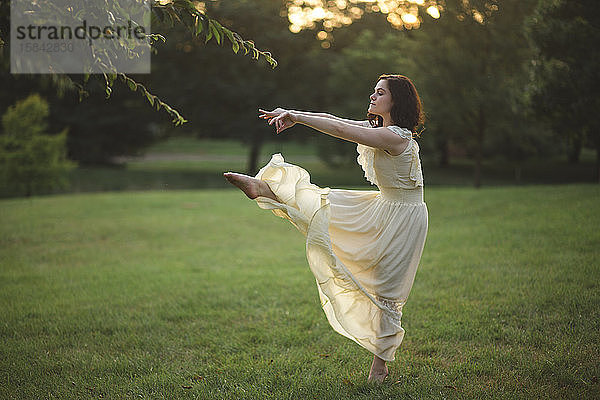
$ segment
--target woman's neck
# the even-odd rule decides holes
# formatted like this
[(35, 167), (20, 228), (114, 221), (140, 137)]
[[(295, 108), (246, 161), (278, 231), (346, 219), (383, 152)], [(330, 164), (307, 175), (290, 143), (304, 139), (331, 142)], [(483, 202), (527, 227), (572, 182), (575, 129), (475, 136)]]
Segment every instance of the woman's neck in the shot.
[(394, 125), (390, 115), (388, 114), (383, 116), (382, 117), (383, 121), (382, 126), (385, 127), (391, 126)]

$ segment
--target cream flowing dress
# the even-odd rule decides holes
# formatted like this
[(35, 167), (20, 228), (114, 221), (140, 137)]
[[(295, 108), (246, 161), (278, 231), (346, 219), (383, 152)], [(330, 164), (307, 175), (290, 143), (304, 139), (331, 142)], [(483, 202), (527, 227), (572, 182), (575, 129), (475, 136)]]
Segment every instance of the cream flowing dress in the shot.
[(367, 180), (380, 190), (350, 190), (321, 188), (311, 183), (309, 173), (300, 167), (286, 162), (281, 154), (275, 154), (255, 177), (267, 183), (279, 201), (260, 196), (255, 199), (259, 207), (272, 211), (275, 215), (290, 220), (306, 237), (306, 254), (310, 268), (315, 277), (322, 307), (330, 324), (335, 331), (349, 338), (384, 360), (393, 362), (395, 352), (402, 342), (404, 330), (401, 326), (402, 309), (410, 292), (426, 239), (428, 220), (427, 207), (423, 200), (423, 178), (418, 145), (409, 129), (391, 126), (390, 130), (410, 141), (402, 154), (392, 156), (383, 150), (357, 144), (358, 162), (364, 171)]

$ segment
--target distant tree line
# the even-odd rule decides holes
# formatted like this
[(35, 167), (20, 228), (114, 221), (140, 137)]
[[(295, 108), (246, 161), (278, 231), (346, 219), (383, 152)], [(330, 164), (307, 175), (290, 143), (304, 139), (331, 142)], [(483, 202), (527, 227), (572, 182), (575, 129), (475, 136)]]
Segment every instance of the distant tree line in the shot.
[[(279, 62), (273, 70), (265, 58), (245, 58), (190, 31), (190, 25), (157, 21), (153, 29), (167, 37), (166, 42), (157, 44), (150, 76), (132, 77), (169, 104), (189, 122), (174, 128), (167, 117), (153, 111), (144, 97), (129, 91), (126, 84), (117, 80), (110, 101), (104, 100), (102, 82), (87, 87), (91, 95), (81, 103), (72, 95), (58, 96), (57, 84), (36, 82), (7, 74), (4, 66), (0, 79), (11, 91), (3, 91), (0, 102), (3, 109), (30, 91), (37, 91), (50, 100), (52, 132), (69, 126), (68, 155), (81, 163), (108, 163), (114, 155), (136, 154), (152, 143), (174, 134), (236, 139), (248, 144), (248, 173), (256, 172), (260, 146), (274, 134), (257, 119), (257, 108), (278, 106), (332, 112), (351, 118), (364, 118), (368, 98), (378, 74), (394, 72), (411, 76), (423, 97), (427, 118), (420, 140), (426, 158), (448, 166), (457, 156), (472, 159), (474, 186), (482, 185), (482, 164), (489, 159), (501, 158), (512, 163), (516, 181), (520, 179), (524, 163), (530, 158), (566, 154), (576, 163), (583, 146), (597, 150), (596, 172), (600, 176), (600, 135), (595, 116), (599, 99), (598, 17), (600, 4), (593, 0), (437, 0), (441, 16), (436, 19), (423, 12), (419, 29), (395, 30), (381, 12), (366, 12), (354, 23), (333, 30), (317, 20), (315, 27), (292, 34), (286, 16), (288, 1), (276, 0), (206, 2), (206, 13), (242, 37), (250, 38)], [(354, 146), (298, 128), (278, 139), (315, 140), (320, 156), (329, 163), (348, 162), (356, 156)]]

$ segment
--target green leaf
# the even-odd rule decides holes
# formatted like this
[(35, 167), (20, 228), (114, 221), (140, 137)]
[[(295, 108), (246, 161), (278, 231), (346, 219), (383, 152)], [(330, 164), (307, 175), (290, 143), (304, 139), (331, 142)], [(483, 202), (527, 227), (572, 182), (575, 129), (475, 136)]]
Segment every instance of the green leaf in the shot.
[(222, 27), (223, 31), (223, 32), (230, 42), (232, 43), (236, 42), (236, 40), (234, 36), (232, 31), (226, 28)]
[(198, 35), (202, 32), (204, 27), (203, 24), (202, 19), (201, 21), (197, 15), (195, 19), (196, 31), (196, 35)]
[(130, 90), (135, 91), (137, 90), (137, 86), (135, 82), (133, 80), (129, 79), (127, 81), (128, 87), (129, 85)]
[(215, 20), (211, 20), (211, 27), (214, 31), (214, 35), (219, 45), (221, 44), (223, 36), (224, 36), (224, 29), (221, 24), (217, 21)]
[(218, 44), (220, 45), (221, 43), (222, 37), (220, 33), (214, 28), (213, 27), (214, 32), (214, 36), (216, 39)]
[(241, 45), (244, 50), (244, 55), (247, 55), (249, 50), (248, 49), (245, 43), (243, 42), (242, 41)]
[(151, 94), (146, 91), (145, 94), (145, 95), (151, 106), (154, 106), (154, 98)]

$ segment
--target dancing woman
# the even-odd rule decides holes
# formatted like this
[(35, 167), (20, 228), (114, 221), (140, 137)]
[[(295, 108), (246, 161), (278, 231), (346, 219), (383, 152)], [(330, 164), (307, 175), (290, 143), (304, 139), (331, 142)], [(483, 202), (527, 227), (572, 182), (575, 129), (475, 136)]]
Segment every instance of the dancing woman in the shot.
[(289, 220), (306, 236), (306, 252), (309, 265), (315, 277), (323, 309), (332, 328), (374, 354), (368, 380), (382, 383), (388, 374), (386, 362), (393, 361), (396, 349), (400, 346), (404, 333), (401, 323), (402, 310), (411, 289), (423, 249), (427, 232), (428, 214), (423, 198), (423, 179), (418, 145), (413, 136), (417, 126), (424, 121), (420, 98), (412, 82), (403, 75), (381, 75), (371, 95), (366, 121), (347, 120), (329, 114), (277, 109), (271, 111), (259, 110), (262, 117), (280, 133), (296, 124), (302, 124), (334, 137), (357, 143), (358, 161), (368, 181), (380, 189), (364, 191), (322, 188), (310, 183), (309, 173), (298, 166), (285, 162), (281, 154), (275, 154), (255, 177), (234, 173), (224, 173), (225, 178), (240, 189), (260, 207)]

